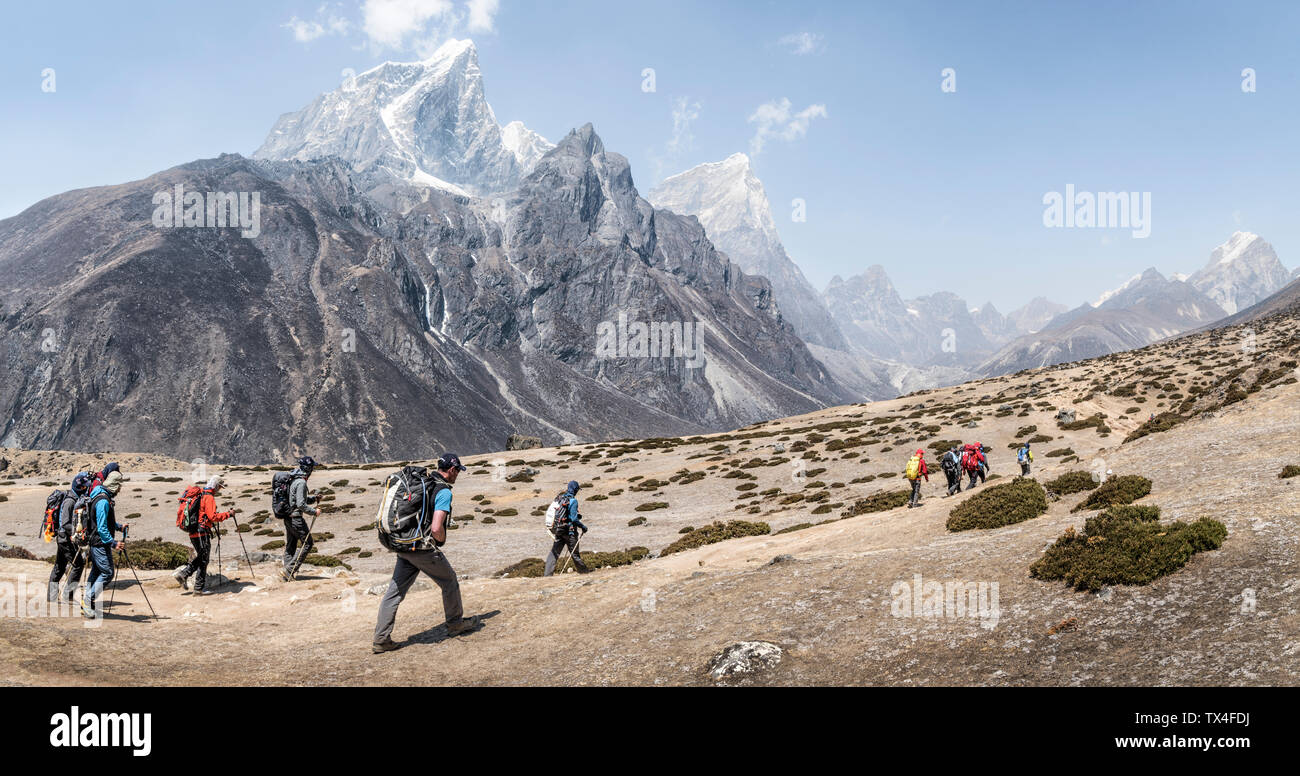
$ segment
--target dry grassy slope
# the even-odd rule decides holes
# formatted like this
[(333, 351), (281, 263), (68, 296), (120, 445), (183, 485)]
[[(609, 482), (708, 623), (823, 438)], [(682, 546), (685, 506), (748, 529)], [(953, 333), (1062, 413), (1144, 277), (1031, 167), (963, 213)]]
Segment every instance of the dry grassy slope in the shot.
[[(142, 574), (162, 621), (149, 623), (139, 590), (124, 588), (102, 629), (86, 629), (75, 619), (0, 619), (0, 662), (9, 681), (20, 683), (300, 684), (705, 683), (708, 657), (737, 640), (771, 640), (787, 650), (782, 664), (747, 681), (780, 684), (1296, 684), (1300, 669), (1299, 484), (1275, 476), (1286, 463), (1300, 463), (1296, 447), (1300, 393), (1283, 376), (1248, 398), (1165, 432), (1120, 445), (1139, 417), (1173, 407), (1196, 379), (1211, 387), (1201, 404), (1219, 402), (1222, 378), (1240, 367), (1243, 384), (1297, 352), (1294, 319), (1255, 323), (1257, 353), (1241, 355), (1237, 330), (1214, 332), (1131, 353), (863, 406), (839, 407), (750, 429), (772, 434), (744, 442), (720, 435), (663, 449), (630, 441), (642, 449), (560, 468), (561, 449), (520, 454), (542, 471), (531, 485), (494, 482), (480, 456), (456, 489), (457, 513), (468, 514), (476, 494), (521, 512), (491, 525), (475, 519), (453, 533), (447, 553), (460, 572), (468, 611), (490, 614), (482, 631), (444, 641), (437, 592), (416, 592), (403, 604), (395, 636), (409, 644), (399, 653), (372, 657), (368, 647), (378, 599), (360, 591), (381, 581), (392, 561), (384, 552), (354, 563), (356, 574), (334, 578), (321, 571), (292, 586), (232, 571), (238, 590), (199, 600), (166, 588), (162, 571)], [(1067, 526), (1081, 526), (1085, 515), (1068, 512), (1082, 495), (1061, 499), (1043, 517), (1001, 529), (950, 534), (943, 528), (949, 509), (968, 495), (943, 500), (936, 477), (921, 508), (866, 515), (781, 535), (738, 539), (624, 568), (546, 580), (489, 578), (496, 569), (546, 550), (539, 519), (528, 514), (572, 477), (590, 483), (583, 496), (625, 492), (603, 501), (583, 500), (591, 550), (667, 546), (684, 526), (735, 518), (767, 520), (774, 528), (837, 517), (854, 498), (905, 484), (898, 478), (851, 484), (855, 478), (899, 470), (918, 439), (979, 439), (994, 448), (993, 473), (1012, 474), (1015, 430), (1030, 423), (1056, 439), (1037, 446), (1039, 480), (1100, 460), (1117, 474), (1140, 472), (1155, 482), (1147, 503), (1161, 504), (1166, 519), (1218, 518), (1230, 531), (1222, 550), (1196, 555), (1183, 570), (1144, 587), (1117, 587), (1098, 597), (1029, 578), (1026, 569)], [(902, 618), (891, 615), (891, 585), (919, 574), (928, 580), (999, 583), (1000, 615), (994, 628), (975, 618)], [(358, 504), (351, 513), (322, 516), (318, 529), (335, 532), (326, 552), (352, 545), (374, 550), (372, 534), (350, 530), (371, 520), (377, 489), (367, 483), (384, 472), (333, 467), (313, 484), (347, 479), (334, 504)], [(32, 536), (49, 469), (1, 488), (0, 525), (7, 541), (46, 554)], [(136, 471), (119, 511), (145, 513), (133, 535), (177, 538), (167, 493), (179, 484), (153, 483)], [(738, 485), (746, 481), (787, 494), (828, 491), (826, 502), (846, 505), (816, 516), (807, 501), (781, 506), (767, 498), (756, 516), (735, 508)], [(868, 425), (830, 431), (806, 453), (788, 451), (816, 423), (868, 423), (887, 416), (898, 418), (873, 428), (903, 428), (872, 444), (828, 453), (827, 444), (873, 429)], [(786, 463), (749, 469), (757, 480), (724, 478), (736, 463), (778, 457), (769, 446), (784, 437), (785, 457), (811, 456), (806, 466), (827, 469), (801, 484)], [(1058, 405), (1108, 413), (1113, 433), (1102, 439), (1094, 429), (1059, 432), (1051, 416)], [(666, 479), (683, 468), (708, 473), (701, 481), (632, 494), (627, 486), (649, 478)], [(1090, 392), (1130, 384), (1144, 369), (1177, 390), (1141, 385), (1137, 399)], [(44, 583), (45, 563), (0, 560), (0, 581), (26, 575)], [(667, 500), (672, 508), (648, 513), (649, 524), (628, 528), (637, 503)], [(233, 472), (231, 494), (259, 487), (266, 473)], [(265, 506), (265, 497), (251, 493), (235, 500), (246, 518)], [(1069, 446), (1083, 461), (1065, 466), (1044, 453)], [(1075, 616), (1079, 629), (1049, 637), (1049, 626)], [(973, 430), (952, 414), (959, 406), (982, 416)], [(1036, 383), (1035, 405), (1022, 417), (1022, 394)], [(568, 448), (602, 456), (618, 444)], [(1256, 611), (1243, 613), (1243, 593), (1254, 590)], [(238, 542), (226, 537), (227, 566)], [(996, 417), (1003, 404), (1017, 405), (1012, 415)], [(778, 553), (795, 560), (769, 566)], [(937, 434), (911, 427), (940, 424)]]

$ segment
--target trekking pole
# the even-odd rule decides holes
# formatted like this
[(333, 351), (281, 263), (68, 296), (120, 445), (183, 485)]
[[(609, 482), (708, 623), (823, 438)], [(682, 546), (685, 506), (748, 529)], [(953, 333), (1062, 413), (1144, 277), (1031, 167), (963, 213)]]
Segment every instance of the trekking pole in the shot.
[(235, 521), (237, 535), (241, 544), (242, 549), (255, 582), (256, 579), (256, 574), (251, 560), (242, 537), (242, 532), (239, 531), (239, 524), (237, 519), (232, 512), (231, 518)]
[(573, 558), (574, 553), (580, 545), (581, 539), (580, 535), (572, 548), (568, 548), (570, 549), (568, 557), (566, 558), (564, 568), (558, 573), (562, 574), (566, 572), (569, 563)]
[(291, 580), (295, 578), (300, 563), (300, 559), (306, 551), (309, 543), (315, 544), (312, 538), (312, 532), (314, 528), (314, 524), (320, 512), (319, 508), (316, 515), (314, 515), (308, 529), (307, 536), (307, 541), (303, 542), (295, 553), (294, 560), (291, 567), (292, 573), (289, 575)]
[(124, 528), (123, 533), (123, 538), (122, 551), (127, 564), (132, 571), (134, 577), (143, 595), (155, 621), (159, 619), (149, 600), (138, 575), (131, 562), (127, 550), (126, 545), (129, 529)]
[(217, 543), (218, 565), (218, 574), (221, 575), (223, 571), (221, 548), (221, 530), (219, 524), (213, 526), (214, 527)]

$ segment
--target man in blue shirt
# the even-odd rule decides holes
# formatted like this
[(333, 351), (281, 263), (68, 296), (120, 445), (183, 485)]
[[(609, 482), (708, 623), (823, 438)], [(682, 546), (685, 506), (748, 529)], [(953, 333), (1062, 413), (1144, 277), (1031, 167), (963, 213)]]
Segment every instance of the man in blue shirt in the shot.
[(586, 533), (588, 529), (580, 520), (578, 497), (579, 485), (578, 481), (570, 481), (564, 494), (559, 495), (556, 500), (567, 499), (568, 506), (567, 513), (563, 515), (557, 515), (551, 532), (553, 543), (545, 562), (544, 576), (552, 576), (557, 561), (564, 548), (568, 547), (578, 573), (587, 573), (590, 569), (586, 566), (577, 549), (581, 535)]
[(90, 619), (96, 618), (95, 604), (105, 585), (113, 579), (115, 573), (112, 552), (122, 546), (122, 542), (114, 541), (113, 534), (118, 531), (123, 531), (128, 526), (116, 523), (113, 500), (120, 491), (122, 483), (122, 474), (115, 470), (108, 474), (101, 485), (96, 486), (91, 492), (89, 508), (95, 525), (90, 537), (89, 556), (91, 567), (86, 583), (82, 604), (82, 615)]
[(437, 461), (437, 473), (428, 478), (428, 485), (435, 489), (433, 516), (427, 537), (409, 551), (396, 552), (397, 558), (390, 585), (380, 604), (372, 651), (376, 654), (396, 649), (400, 646), (391, 639), (398, 607), (420, 572), (424, 572), (441, 588), (448, 635), (456, 636), (474, 629), (479, 623), (479, 616), (464, 618), (462, 601), (456, 574), (440, 549), (446, 541), (452, 506), (452, 488), (461, 471), (466, 470), (457, 455), (447, 452)]

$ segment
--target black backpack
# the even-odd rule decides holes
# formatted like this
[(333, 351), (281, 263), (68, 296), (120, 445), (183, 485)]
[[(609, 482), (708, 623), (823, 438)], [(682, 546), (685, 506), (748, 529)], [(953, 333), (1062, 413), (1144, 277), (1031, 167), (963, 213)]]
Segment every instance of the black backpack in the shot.
[(96, 502), (102, 499), (110, 502), (109, 527), (111, 531), (115, 518), (112, 511), (111, 497), (106, 492), (102, 491), (95, 497), (86, 496), (79, 497), (73, 508), (72, 527), (73, 525), (72, 541), (77, 547), (90, 546), (99, 546), (98, 531), (94, 515)]
[(425, 467), (408, 466), (386, 479), (376, 524), (379, 543), (389, 551), (400, 552), (429, 549), (437, 544), (431, 536), (435, 500), (438, 492), (452, 487), (436, 474), (430, 475)]
[(553, 502), (556, 506), (551, 531), (557, 538), (568, 534), (572, 527), (569, 515), (572, 495), (566, 491), (556, 496)]
[(41, 533), (48, 543), (56, 538), (63, 540), (67, 537), (66, 526), (61, 525), (61, 511), (64, 500), (73, 496), (72, 492), (55, 489), (47, 498)]
[(294, 478), (292, 472), (278, 472), (273, 476), (271, 498), (271, 511), (276, 518), (284, 519), (290, 517), (291, 512), (290, 505), (290, 491)]

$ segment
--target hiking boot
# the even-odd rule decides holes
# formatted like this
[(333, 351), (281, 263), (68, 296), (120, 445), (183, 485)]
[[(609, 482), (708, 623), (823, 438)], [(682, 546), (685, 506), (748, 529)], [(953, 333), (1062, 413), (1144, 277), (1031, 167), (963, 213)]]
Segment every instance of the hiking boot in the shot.
[(81, 613), (84, 618), (94, 620), (96, 616), (94, 609), (89, 606), (83, 601), (81, 605)]
[(480, 624), (480, 617), (476, 615), (467, 618), (463, 618), (455, 623), (447, 623), (447, 631), (450, 636), (457, 636), (472, 631)]
[(400, 645), (392, 640), (390, 637), (381, 642), (376, 642), (372, 644), (372, 653), (377, 654), (395, 650), (400, 648)]
[(292, 581), (292, 577), (286, 569), (281, 569), (279, 572), (279, 577), (282, 581), (287, 582)]
[(189, 576), (185, 574), (183, 569), (177, 569), (172, 575), (179, 585), (182, 590), (188, 589)]

